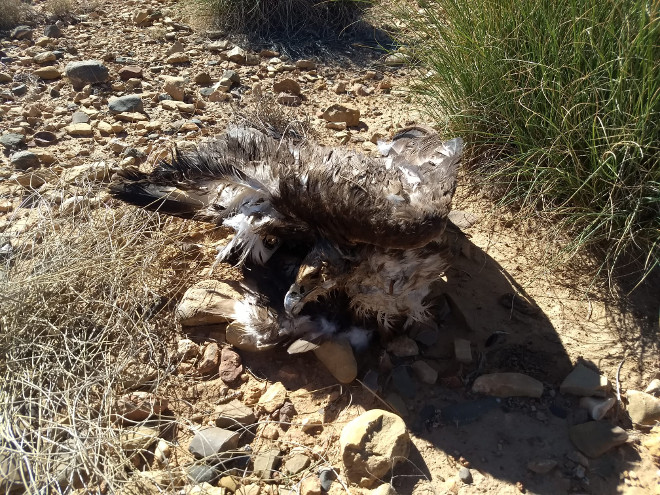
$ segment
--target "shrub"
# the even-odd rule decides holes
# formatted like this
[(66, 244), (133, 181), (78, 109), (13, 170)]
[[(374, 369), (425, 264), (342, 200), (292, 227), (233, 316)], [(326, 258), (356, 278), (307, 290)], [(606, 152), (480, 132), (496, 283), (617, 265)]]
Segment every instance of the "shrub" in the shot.
[(311, 33), (316, 38), (335, 34), (356, 25), (365, 9), (371, 4), (373, 0), (197, 0), (200, 4), (213, 14), (219, 27), (230, 31), (245, 34), (252, 38), (289, 38), (308, 37)]
[(3, 15), (0, 15), (0, 30), (5, 30), (10, 29), (25, 22), (28, 19), (32, 12), (30, 6), (27, 4), (18, 0), (0, 0), (0, 11)]
[(414, 49), (414, 56), (427, 74), (417, 88), (435, 119), (448, 125), (452, 132), (466, 136), (471, 148), (471, 159), (481, 183), (499, 195), (502, 202), (519, 207), (534, 206), (559, 217), (558, 224), (574, 234), (567, 251), (576, 252), (585, 247), (603, 248), (603, 267), (613, 268), (631, 255), (642, 261), (642, 275), (646, 275), (658, 265), (660, 250), (660, 29), (657, 0), (558, 0), (554, 2), (471, 0), (428, 0), (420, 11), (399, 3), (397, 15), (406, 21), (407, 28), (399, 37)]

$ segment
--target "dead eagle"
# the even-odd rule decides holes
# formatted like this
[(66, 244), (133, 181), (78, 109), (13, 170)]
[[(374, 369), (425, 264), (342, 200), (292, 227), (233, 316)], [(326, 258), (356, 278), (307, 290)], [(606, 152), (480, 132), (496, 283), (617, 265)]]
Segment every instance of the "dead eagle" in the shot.
[[(243, 265), (246, 279), (244, 300), (236, 302), (227, 312), (260, 348), (291, 336), (312, 342), (344, 328), (353, 342), (364, 341), (364, 331), (352, 325), (374, 322), (382, 335), (418, 322), (431, 323), (430, 287), (447, 268), (447, 250), (442, 238), (456, 185), (457, 172), (463, 144), (459, 137), (443, 143), (435, 132), (421, 127), (404, 128), (389, 143), (378, 143), (382, 157), (369, 157), (347, 149), (323, 147), (306, 141), (299, 143), (287, 138), (276, 139), (251, 127), (232, 127), (224, 135), (202, 145), (194, 152), (178, 152), (171, 163), (161, 163), (150, 175), (131, 169), (122, 171), (109, 186), (112, 195), (129, 203), (179, 217), (196, 219), (230, 227), (236, 232), (232, 240), (219, 251), (218, 261), (230, 260)], [(351, 321), (337, 322), (337, 304), (345, 305)], [(286, 286), (279, 290), (272, 289), (285, 280)]]

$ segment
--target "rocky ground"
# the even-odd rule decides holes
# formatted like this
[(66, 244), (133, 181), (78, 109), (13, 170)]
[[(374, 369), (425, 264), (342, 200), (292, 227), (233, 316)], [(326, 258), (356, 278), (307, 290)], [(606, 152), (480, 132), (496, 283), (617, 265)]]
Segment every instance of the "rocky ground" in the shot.
[[(124, 420), (141, 424), (124, 430), (125, 448), (143, 452), (122, 492), (257, 493), (415, 493), (660, 493), (660, 398), (656, 295), (641, 293), (626, 307), (573, 268), (548, 265), (545, 251), (557, 248), (531, 219), (520, 221), (473, 197), (465, 187), (458, 192), (455, 222), (465, 234), (455, 234), (455, 262), (445, 277), (440, 332), (422, 330), (355, 357), (351, 349), (333, 343), (305, 355), (289, 356), (279, 349), (257, 354), (213, 312), (215, 298), (232, 297), (231, 286), (218, 281), (236, 276), (229, 266), (211, 272), (214, 246), (226, 233), (205, 238), (206, 257), (178, 305), (178, 340), (172, 352), (174, 378), (158, 391), (128, 390), (117, 402)], [(402, 58), (352, 46), (327, 58), (290, 58), (278, 48), (256, 50), (236, 43), (219, 32), (190, 28), (175, 2), (107, 2), (93, 10), (16, 29), (0, 42), (0, 221), (2, 255), (10, 255), (37, 221), (38, 213), (25, 199), (29, 194), (51, 195), (61, 212), (74, 212), (78, 204), (119, 207), (106, 193), (89, 196), (79, 182), (105, 183), (115, 171), (133, 164), (146, 170), (175, 146), (193, 146), (247, 112), (256, 117), (298, 119), (314, 138), (325, 144), (349, 146), (364, 153), (377, 153), (377, 140), (404, 126), (424, 123), (408, 97), (412, 73), (398, 65)], [(158, 428), (158, 418), (180, 425), (175, 430)], [(4, 463), (0, 470), (11, 479), (11, 464)]]

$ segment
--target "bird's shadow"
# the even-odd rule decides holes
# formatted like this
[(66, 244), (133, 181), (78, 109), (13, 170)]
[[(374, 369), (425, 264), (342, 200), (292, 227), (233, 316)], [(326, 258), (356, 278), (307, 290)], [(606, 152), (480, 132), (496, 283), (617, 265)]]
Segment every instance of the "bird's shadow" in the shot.
[[(290, 391), (307, 391), (313, 403), (325, 405), (314, 411), (297, 411), (301, 414), (323, 411), (324, 424), (345, 425), (347, 406), (359, 405), (365, 409), (390, 409), (402, 415), (413, 435), (414, 450), (407, 462), (398, 464), (389, 480), (399, 493), (412, 493), (415, 484), (422, 482), (434, 493), (444, 493), (447, 488), (447, 472), (455, 475), (462, 466), (470, 466), (476, 484), (482, 484), (493, 478), (513, 484), (519, 483), (533, 493), (554, 494), (576, 490), (603, 494), (616, 493), (620, 474), (634, 461), (635, 453), (632, 447), (624, 445), (592, 461), (584, 476), (580, 475), (582, 467), (573, 460), (575, 449), (569, 441), (568, 430), (572, 425), (588, 420), (585, 410), (578, 408), (577, 399), (559, 394), (559, 385), (572, 368), (572, 363), (551, 321), (516, 281), (504, 268), (457, 229), (448, 232), (454, 257), (445, 281), (437, 285), (437, 294), (447, 302), (436, 342), (419, 343), (420, 355), (410, 358), (398, 358), (375, 343), (356, 358), (359, 364), (358, 380), (349, 385), (340, 386), (311, 353), (294, 356), (283, 355), (281, 351), (243, 355), (247, 366), (270, 381), (281, 381)], [(496, 372), (514, 372), (526, 374), (542, 382), (545, 388), (541, 398), (491, 398), (472, 393), (471, 386), (477, 375)], [(411, 364), (421, 359), (438, 373), (437, 381), (431, 385), (420, 382)], [(556, 460), (557, 465), (549, 474), (535, 474), (527, 468), (529, 461)], [(471, 350), (471, 362), (459, 362), (455, 354), (455, 339), (468, 340)], [(328, 401), (330, 392), (337, 398)]]

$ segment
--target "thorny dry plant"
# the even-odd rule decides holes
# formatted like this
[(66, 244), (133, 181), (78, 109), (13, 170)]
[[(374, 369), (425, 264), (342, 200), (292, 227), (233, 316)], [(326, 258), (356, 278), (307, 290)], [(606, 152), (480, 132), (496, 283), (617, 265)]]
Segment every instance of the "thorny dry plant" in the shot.
[(183, 260), (185, 254), (176, 247), (182, 237), (181, 222), (162, 219), (156, 214), (125, 207), (114, 209), (100, 199), (98, 188), (88, 184), (84, 195), (73, 202), (58, 204), (54, 199), (65, 195), (64, 191), (52, 191), (46, 196), (35, 192), (24, 199), (24, 205), (5, 231), (1, 244), (5, 246), (0, 273), (0, 373), (3, 377), (0, 389), (0, 460), (4, 460), (14, 480), (24, 485), (28, 493), (35, 493), (47, 486), (58, 492), (78, 478), (97, 485), (104, 481), (112, 485), (126, 477), (125, 466), (131, 465), (131, 460), (121, 447), (122, 430), (111, 418), (119, 395), (138, 386), (157, 392), (170, 366), (167, 349), (173, 340), (175, 324), (162, 310), (182, 288), (183, 277), (172, 266)]

